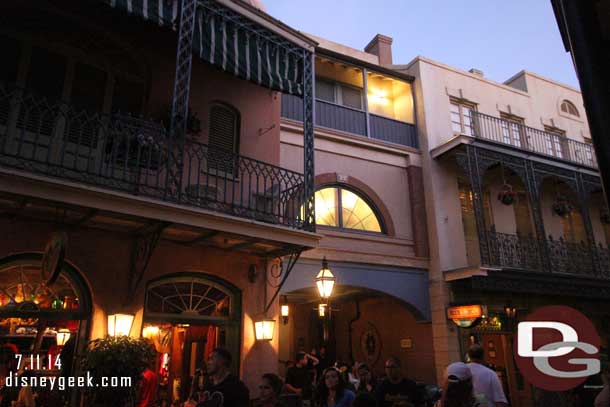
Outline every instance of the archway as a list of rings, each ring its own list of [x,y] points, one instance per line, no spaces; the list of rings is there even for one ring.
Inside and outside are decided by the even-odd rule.
[[[220,347],[225,348],[231,352],[233,359],[232,371],[239,372],[241,323],[241,291],[230,283],[213,275],[197,272],[187,272],[166,275],[151,281],[147,285],[145,299],[142,335],[153,342],[158,353],[156,370],[160,373],[160,382],[158,398],[172,403],[177,401],[181,403],[201,389],[203,377],[200,373],[205,372],[205,362],[214,348]]]
[[[89,288],[79,271],[69,262],[65,260],[57,280],[48,286],[41,273],[42,253],[22,253],[0,259],[0,339],[1,343],[0,378],[3,382],[8,372],[16,373],[20,368],[46,375],[58,375],[60,370],[64,370],[69,375],[75,368],[75,351],[85,348],[88,337],[88,325],[92,310],[92,301]],[[42,391],[39,396],[39,401],[45,405],[59,405],[51,393]],[[15,358],[15,354],[23,355],[20,361]]]

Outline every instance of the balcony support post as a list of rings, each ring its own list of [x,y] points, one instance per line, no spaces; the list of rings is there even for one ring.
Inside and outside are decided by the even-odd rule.
[[[587,238],[587,244],[591,255],[593,270],[590,271],[599,271],[599,262],[597,256],[595,238],[589,209],[590,201],[590,192],[586,186],[581,173],[576,173],[576,181],[580,206],[580,210]]]
[[[370,124],[370,118],[368,100],[368,70],[365,68],[362,69],[363,79],[363,93],[364,93],[363,97],[365,112],[365,121],[366,135],[369,139],[371,137]]]
[[[470,145],[466,145],[466,155],[460,154],[456,156],[458,164],[464,169],[471,187],[473,199],[473,204],[480,250],[480,261],[481,265],[492,265],[490,237],[485,224],[484,210],[482,196],[482,176],[476,147]]]
[[[184,148],[188,114],[190,85],[192,69],[192,49],[195,25],[196,8],[197,0],[181,0],[180,22],[176,55],[176,68],[172,102],[171,121],[168,140],[166,186],[165,197],[171,200],[179,201],[182,193],[182,183]]]
[[[539,261],[538,267],[542,270],[550,270],[550,264],[548,252],[548,248],[546,242],[546,234],[544,222],[544,218],[542,212],[541,201],[540,186],[536,180],[534,167],[532,162],[525,160],[526,180],[526,186],[537,239],[539,257],[538,261]]]
[[[315,92],[314,81],[315,73],[314,54],[307,51],[303,51],[303,122],[304,144],[304,168],[303,203],[304,213],[303,226],[305,230],[315,232],[315,179],[314,156],[315,152],[314,145]]]

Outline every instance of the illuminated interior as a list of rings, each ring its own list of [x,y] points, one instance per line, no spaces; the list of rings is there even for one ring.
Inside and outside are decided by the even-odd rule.
[[[329,59],[317,57],[315,65],[316,75],[316,99],[359,110],[365,110],[363,69]],[[407,82],[378,73],[369,71],[367,75],[367,84],[368,88],[366,92],[369,111],[372,114],[408,123],[414,124],[414,106],[411,85]]]
[[[381,223],[370,205],[361,197],[352,191],[338,187],[327,187],[319,190],[315,193],[316,211],[316,224],[321,225],[375,232],[382,232]]]

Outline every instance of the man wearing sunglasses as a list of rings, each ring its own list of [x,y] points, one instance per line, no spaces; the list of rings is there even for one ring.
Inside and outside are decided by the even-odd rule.
[[[386,377],[378,386],[375,393],[379,407],[419,407],[422,403],[422,398],[419,393],[415,382],[404,377],[402,372],[400,360],[398,358],[392,357],[385,362],[385,369]]]

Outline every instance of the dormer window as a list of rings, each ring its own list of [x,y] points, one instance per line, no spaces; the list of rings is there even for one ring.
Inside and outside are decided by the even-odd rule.
[[[580,117],[578,110],[573,103],[567,100],[563,100],[560,108],[562,112],[576,117]]]

